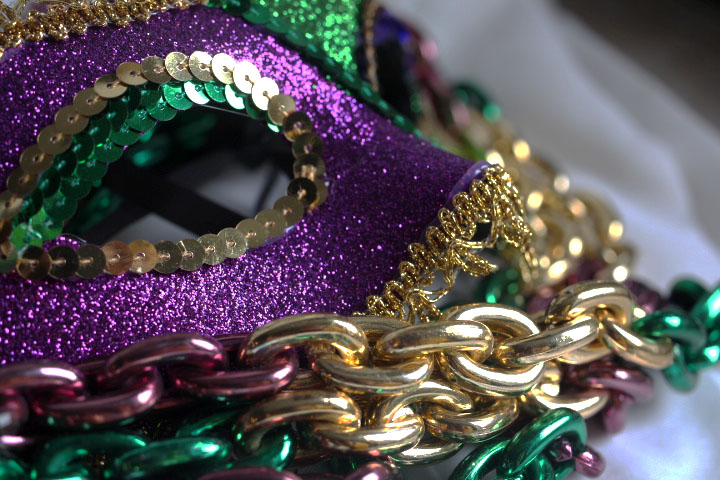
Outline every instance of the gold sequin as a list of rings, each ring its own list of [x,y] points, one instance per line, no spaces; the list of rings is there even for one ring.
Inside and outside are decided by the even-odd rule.
[[[109,99],[116,98],[123,95],[127,90],[127,86],[118,79],[117,75],[113,73],[109,73],[101,76],[94,82],[94,91],[100,96]]]
[[[143,75],[141,63],[136,62],[123,62],[116,68],[116,75],[120,81],[128,85],[138,86],[147,83],[147,78]]]
[[[89,118],[86,116],[78,112],[74,106],[65,106],[58,111],[55,116],[55,125],[57,130],[62,133],[69,134],[76,134],[82,132],[88,126]]]
[[[254,219],[245,219],[237,224],[236,228],[247,241],[248,248],[256,248],[264,245],[267,239],[268,235],[267,229],[263,225],[262,223]]]
[[[16,216],[23,204],[23,197],[16,195],[11,192],[6,190],[0,194],[0,219],[10,219]]]
[[[170,241],[164,240],[154,244],[158,254],[158,259],[155,268],[156,271],[163,274],[167,274],[175,272],[180,266],[183,258],[182,251],[176,243]]]
[[[312,207],[316,208],[324,203],[329,195],[329,191],[327,186],[324,181],[320,178],[315,178],[314,182],[317,189],[317,199],[313,202]]]
[[[303,112],[297,111],[288,115],[285,119],[282,125],[284,134],[288,140],[293,141],[299,136],[305,133],[309,133],[313,131],[313,125],[311,119]]]
[[[290,182],[287,188],[287,196],[296,197],[302,202],[305,207],[309,207],[317,200],[317,187],[312,180],[305,178],[296,178]]]
[[[72,135],[63,134],[56,129],[55,125],[49,125],[41,130],[37,138],[37,143],[40,149],[45,153],[56,155],[64,152],[71,146],[73,138]]]
[[[9,241],[0,242],[0,273],[10,273],[16,268],[18,256],[16,246]]]
[[[199,243],[204,247],[205,254],[204,257],[204,263],[210,265],[217,265],[222,262],[227,258],[227,249],[225,240],[214,234],[206,234],[198,238]]]
[[[233,80],[235,85],[242,93],[251,94],[253,85],[256,82],[261,78],[260,72],[254,64],[246,60],[240,61],[242,62],[237,63],[233,71]]]
[[[51,260],[49,255],[43,248],[36,246],[29,246],[25,248],[17,262],[16,268],[18,273],[24,278],[32,280],[40,280],[46,277],[49,272],[51,264]]]
[[[258,221],[266,228],[269,238],[276,238],[281,236],[284,232],[287,226],[287,222],[282,214],[276,210],[272,209],[265,209],[258,213],[254,218]]]
[[[220,82],[224,84],[233,84],[233,71],[236,65],[235,60],[227,54],[223,53],[220,53],[213,56],[211,63],[211,71],[215,78]]]
[[[86,244],[78,248],[76,252],[79,259],[76,275],[82,278],[90,279],[100,275],[104,270],[106,260],[104,252],[98,246],[91,244]]]
[[[189,69],[188,58],[184,53],[178,52],[172,52],[165,57],[165,68],[172,78],[182,82],[192,80],[192,74]]]
[[[65,245],[61,245],[51,248],[48,253],[51,259],[51,264],[49,273],[53,278],[60,279],[69,278],[75,274],[78,268],[79,262],[78,255],[72,247]]]
[[[295,138],[292,148],[293,155],[297,158],[303,155],[312,153],[321,156],[323,152],[323,142],[320,136],[313,133],[303,133]]]
[[[277,94],[270,99],[267,106],[268,118],[274,125],[282,126],[287,116],[296,110],[296,101],[291,97],[284,94]]]
[[[7,179],[7,190],[19,196],[24,197],[34,190],[38,182],[38,175],[28,173],[20,169],[16,169],[11,172]]]
[[[4,220],[0,220],[0,245],[7,240],[11,234],[13,229],[12,220],[8,219]]]
[[[53,155],[42,152],[37,144],[33,144],[22,152],[20,159],[20,166],[26,173],[37,174],[44,172],[52,165],[54,157]]]
[[[275,81],[267,77],[262,77],[252,85],[251,95],[253,102],[258,109],[263,110],[267,110],[270,99],[279,94],[279,89]]]
[[[322,158],[316,154],[312,153],[310,154],[302,155],[294,162],[293,169],[294,177],[297,178],[302,177],[314,180],[323,176],[325,172],[325,164]]]
[[[105,272],[111,275],[120,275],[126,273],[132,265],[133,257],[132,253],[128,245],[120,241],[111,241],[102,246],[102,250],[105,257]]]
[[[230,227],[222,230],[218,233],[218,236],[225,241],[226,247],[226,253],[228,258],[238,258],[244,254],[248,247],[246,238],[235,228]]]
[[[186,271],[194,271],[198,269],[203,265],[205,253],[205,248],[196,239],[185,239],[178,242],[178,245],[182,253],[182,258],[180,268]]]
[[[73,105],[77,111],[86,116],[92,116],[98,114],[104,110],[108,101],[98,95],[93,88],[88,88],[77,93],[73,100]]]
[[[288,226],[292,226],[298,223],[302,219],[304,211],[304,206],[300,200],[292,196],[283,196],[275,202],[273,208],[284,216]]]
[[[153,83],[162,84],[169,82],[172,78],[165,68],[165,61],[163,58],[156,56],[151,56],[144,58],[141,64],[141,70],[144,76]]]
[[[208,82],[214,79],[211,69],[212,56],[205,52],[201,51],[194,51],[189,58],[188,63],[190,71],[194,77],[203,82]]]
[[[136,240],[127,245],[130,249],[132,257],[132,262],[129,270],[138,274],[146,273],[152,270],[158,262],[158,252],[153,244],[145,240]]]

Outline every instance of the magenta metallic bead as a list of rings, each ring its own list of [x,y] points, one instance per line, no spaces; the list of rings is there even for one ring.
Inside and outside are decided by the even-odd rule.
[[[33,361],[7,366],[0,369],[0,391],[8,390],[21,392],[30,390],[34,393],[50,393],[55,396],[74,397],[82,393],[85,387],[85,378],[80,370],[61,362],[43,361]]]
[[[629,289],[633,296],[637,305],[643,309],[648,314],[652,313],[660,307],[662,303],[662,297],[656,290],[652,289],[643,283],[635,280],[628,280],[622,283]]]
[[[346,476],[344,480],[388,480],[392,479],[395,473],[390,465],[380,462],[370,462],[360,467],[353,472]]]
[[[623,429],[626,421],[626,415],[627,409],[634,401],[630,396],[618,391],[611,391],[609,400],[602,412],[602,419],[603,425],[606,431],[612,433],[617,433]]]
[[[0,392],[0,434],[9,434],[16,433],[27,420],[28,412],[27,404],[23,397],[19,395],[9,394],[3,396]]]
[[[302,480],[301,477],[291,473],[278,471],[268,467],[242,467],[233,469],[215,472],[203,476],[198,480]]]
[[[553,299],[557,295],[556,291],[549,287],[540,287],[538,290],[527,302],[526,309],[529,314],[533,314],[539,312],[544,312],[550,304]]]
[[[161,397],[163,390],[163,379],[156,367],[150,367],[144,372],[126,381],[121,390],[71,401],[53,402],[35,402],[32,407],[38,415],[48,418],[48,422],[56,425],[74,428],[113,424],[134,418],[135,416],[152,408]]]
[[[605,461],[601,454],[588,446],[583,452],[581,452],[574,457],[575,461],[575,470],[582,475],[590,477],[599,477],[604,472],[606,465]]]
[[[179,389],[195,395],[204,396],[242,398],[246,399],[270,395],[280,390],[289,384],[297,374],[298,366],[298,358],[296,350],[292,349],[282,352],[266,365],[255,366],[239,370],[221,371],[211,371],[181,367],[173,368],[169,372],[175,386]]]
[[[603,360],[572,368],[568,373],[566,381],[595,388],[601,388],[618,391],[629,395],[636,401],[642,403],[650,401],[653,396],[653,383],[651,378],[640,369],[630,366],[626,366],[611,362]]]
[[[228,360],[222,344],[213,338],[198,334],[188,333],[175,333],[148,338],[123,349],[111,356],[108,360],[106,366],[106,373],[112,377],[123,377],[128,374],[140,371],[149,366],[186,365],[208,370],[228,367]]]

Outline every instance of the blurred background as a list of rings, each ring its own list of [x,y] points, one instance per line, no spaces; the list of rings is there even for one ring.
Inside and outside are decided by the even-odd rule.
[[[711,1],[615,0],[600,2],[559,0],[454,0],[448,3],[431,0],[390,0],[382,3],[399,17],[407,20],[438,45],[435,61],[443,75],[454,81],[471,80],[484,88],[531,146],[570,178],[571,188],[592,190],[612,204],[625,224],[625,237],[637,251],[632,275],[665,292],[677,277],[689,274],[713,286],[720,280],[720,195],[717,183],[720,179],[720,28],[720,4]],[[651,405],[631,408],[626,429],[615,437],[593,429],[590,441],[608,460],[605,479],[717,478],[720,462],[715,454],[720,437],[716,403],[720,389],[720,372],[707,370],[695,392],[683,395],[669,389],[662,378],[656,378],[656,397]],[[446,478],[453,467],[445,464],[429,474],[417,469],[412,478]]]

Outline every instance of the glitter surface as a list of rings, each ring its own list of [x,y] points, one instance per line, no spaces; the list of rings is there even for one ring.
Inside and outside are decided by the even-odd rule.
[[[360,0],[258,0],[258,4],[266,6],[272,10],[274,16],[282,18],[290,23],[292,27],[298,30],[346,69],[356,73],[357,67],[353,56],[356,46],[359,26],[360,10]]]
[[[405,257],[407,244],[418,239],[460,177],[465,173],[471,162],[438,150],[401,130],[345,92],[275,38],[217,9],[195,7],[157,15],[148,22],[121,29],[110,27],[90,29],[84,37],[61,42],[30,43],[0,60],[0,78],[4,99],[0,111],[2,135],[0,174],[2,181],[17,164],[19,153],[32,143],[40,128],[52,122],[52,116],[60,107],[70,103],[74,93],[93,84],[94,80],[124,61],[139,61],[147,55],[165,55],[172,50],[222,52],[254,62],[263,74],[275,79],[282,90],[297,99],[298,107],[314,119],[318,132],[324,137],[330,196],[322,208],[306,217],[280,240],[214,267],[205,267],[191,273],[102,276],[90,281],[26,281],[14,273],[0,277],[0,362],[34,358],[61,358],[72,361],[108,353],[140,339],[168,332],[191,331],[209,334],[249,331],[278,316],[309,311],[331,311],[345,314],[364,309],[364,299],[396,275],[397,264]],[[122,160],[110,167],[122,168]]]

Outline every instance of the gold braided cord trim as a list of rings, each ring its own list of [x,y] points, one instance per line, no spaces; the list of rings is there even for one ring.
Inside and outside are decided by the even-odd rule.
[[[19,2],[13,7],[0,3],[0,58],[7,49],[21,46],[24,41],[39,42],[49,36],[57,40],[66,40],[70,34],[83,35],[90,26],[104,26],[111,24],[123,27],[127,26],[133,21],[147,21],[152,14],[175,8],[182,9],[195,4],[205,4],[208,0],[118,0],[111,2],[104,0],[47,0],[39,3],[48,5],[47,12],[32,10],[28,13],[26,19],[22,18],[27,2],[24,0]]]
[[[407,320],[411,322],[436,320],[440,315],[440,311],[434,304],[451,290],[455,282],[455,275],[458,268],[474,276],[487,276],[498,268],[477,252],[495,246],[500,238],[513,246],[521,249],[528,263],[533,266],[535,261],[530,244],[532,232],[526,220],[523,203],[509,174],[499,166],[490,166],[485,171],[482,179],[473,181],[469,191],[456,194],[452,199],[453,209],[442,208],[438,213],[440,227],[432,226],[427,229],[424,243],[413,243],[408,247],[410,258],[399,265],[399,279],[387,282],[381,295],[367,297],[367,313],[371,315],[389,316]],[[491,223],[490,235],[482,241],[473,241],[479,223]],[[437,279],[441,286],[430,289]]]

